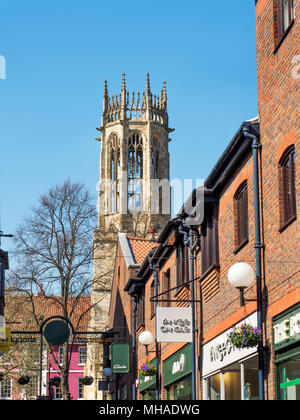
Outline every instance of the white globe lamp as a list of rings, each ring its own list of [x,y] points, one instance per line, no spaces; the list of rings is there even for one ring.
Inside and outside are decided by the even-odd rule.
[[[108,377],[112,376],[112,369],[108,367],[107,367],[103,369],[102,373],[104,377]]]
[[[255,272],[249,264],[243,262],[239,262],[231,266],[228,272],[228,280],[230,285],[240,290],[240,302],[241,306],[244,306],[245,302],[243,294],[243,290],[248,287],[254,284],[255,278]]]
[[[230,267],[229,271],[228,272],[228,280],[230,284],[234,287],[239,289],[241,288],[245,288],[249,287],[253,284],[255,279],[255,275],[254,271],[250,265],[246,263],[242,262],[239,262]]]
[[[152,344],[154,340],[152,333],[149,331],[144,331],[139,335],[138,339],[140,343],[146,346]]]

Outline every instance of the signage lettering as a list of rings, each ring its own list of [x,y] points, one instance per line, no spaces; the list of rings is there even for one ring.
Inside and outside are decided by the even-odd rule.
[[[156,320],[157,324],[157,342],[192,342],[192,312],[191,307],[184,308],[172,307],[157,307],[157,316]]]
[[[234,352],[234,347],[229,339],[226,340],[226,341],[216,345],[216,346],[211,347],[210,352],[210,358],[211,362],[219,361],[222,362],[228,354],[229,355],[233,350]]]
[[[279,323],[273,326],[274,334],[274,344],[277,345],[289,340],[291,338],[296,338],[299,336],[300,339],[300,312],[295,314],[294,314],[288,318],[285,319]]]
[[[183,372],[184,368],[185,357],[183,353],[182,355],[181,353],[179,361],[174,362],[172,368],[172,374],[175,374],[179,372]]]

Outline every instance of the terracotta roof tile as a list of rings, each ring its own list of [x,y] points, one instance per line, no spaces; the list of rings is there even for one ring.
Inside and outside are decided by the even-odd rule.
[[[33,309],[38,320],[41,315],[46,319],[52,316],[62,315],[61,297],[48,297],[43,295],[33,296],[32,300],[27,296],[17,296],[5,296],[5,319],[7,323],[7,326],[14,330],[26,330],[37,329],[37,324],[33,315]],[[85,331],[87,330],[90,317],[91,299],[89,296],[77,298],[73,297],[69,298],[67,311],[70,319],[75,329],[79,331]]]
[[[127,236],[128,241],[131,247],[137,264],[141,264],[149,252],[154,248],[158,246],[158,243],[144,238],[131,237]]]

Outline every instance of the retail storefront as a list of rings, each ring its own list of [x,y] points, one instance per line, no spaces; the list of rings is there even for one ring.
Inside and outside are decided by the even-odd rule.
[[[231,328],[220,335],[203,346],[203,354],[202,373],[204,381],[204,400],[255,400],[259,399],[258,375],[258,363],[257,348],[238,349],[233,346],[228,337]],[[253,327],[257,326],[257,317],[256,313],[242,320],[239,324],[246,323],[252,325]]]
[[[298,304],[282,314],[273,318],[273,347],[275,358],[276,386],[276,395],[278,400],[300,400],[300,304]]]
[[[164,389],[163,394],[163,399],[170,400],[192,400],[192,357],[191,359],[192,349],[191,344],[188,344],[181,349],[163,362],[163,385]]]

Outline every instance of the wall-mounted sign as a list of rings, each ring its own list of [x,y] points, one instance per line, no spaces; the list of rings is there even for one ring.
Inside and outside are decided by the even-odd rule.
[[[5,339],[0,339],[0,351],[10,351],[11,347],[11,332],[10,328],[6,328],[6,335]]]
[[[98,391],[108,391],[108,381],[106,380],[102,380],[100,381],[99,379],[98,384]]]
[[[157,334],[157,342],[192,342],[192,308],[190,307],[181,308],[175,307],[158,307],[156,312]]]
[[[127,373],[129,370],[130,365],[129,356],[129,344],[125,343],[112,343],[111,346],[111,368],[113,373]]]

